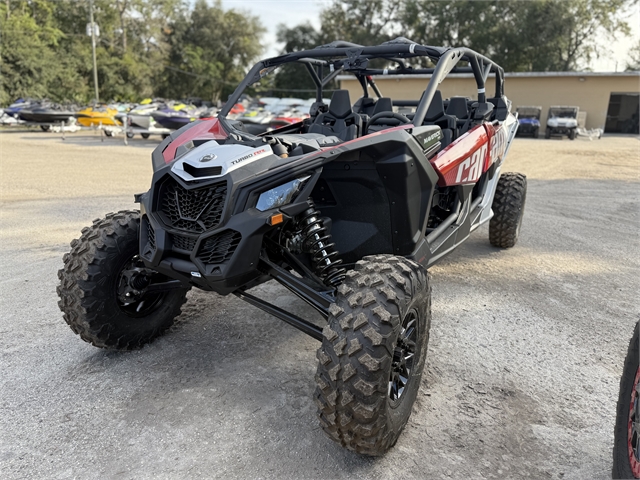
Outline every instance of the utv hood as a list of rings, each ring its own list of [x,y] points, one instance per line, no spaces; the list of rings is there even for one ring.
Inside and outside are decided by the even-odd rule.
[[[239,168],[247,167],[257,161],[270,156],[277,158],[268,143],[256,148],[238,144],[222,145],[215,141],[211,140],[187,152],[176,160],[172,165],[171,172],[188,182],[219,177]]]

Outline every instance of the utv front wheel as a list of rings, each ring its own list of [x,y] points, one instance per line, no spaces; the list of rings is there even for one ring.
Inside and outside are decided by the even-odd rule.
[[[365,258],[357,263],[338,290],[336,301],[330,308],[329,324],[324,328],[322,346],[318,351],[317,386],[315,396],[321,426],[331,439],[352,451],[372,456],[381,455],[394,445],[407,422],[419,389],[427,352],[431,314],[431,291],[427,272],[419,265],[402,257],[379,255]]]
[[[61,284],[56,288],[60,299],[58,303],[65,320],[76,334],[96,347],[125,350],[139,348],[164,333],[172,324],[181,311],[188,289],[183,288],[160,290],[157,284],[168,282],[168,278],[144,267],[138,256],[139,211],[122,211],[109,214],[104,218],[94,221],[93,225],[82,230],[81,238],[71,242],[72,250],[64,256],[64,267],[57,273]],[[145,293],[147,289],[156,283],[156,290]]]
[[[490,221],[489,228],[489,233],[490,243],[494,246],[501,248],[511,248],[516,244],[521,226],[525,206],[527,185],[526,176],[518,173],[505,173],[500,176],[492,205],[492,209],[494,214]]]

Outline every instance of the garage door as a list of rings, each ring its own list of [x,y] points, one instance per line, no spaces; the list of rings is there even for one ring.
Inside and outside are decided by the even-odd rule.
[[[610,133],[639,133],[640,93],[611,93],[607,114],[605,128],[605,132]]]

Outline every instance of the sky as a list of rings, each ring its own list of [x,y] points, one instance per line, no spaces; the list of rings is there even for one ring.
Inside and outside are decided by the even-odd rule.
[[[265,48],[264,57],[277,56],[281,51],[282,45],[276,42],[276,33],[278,25],[282,23],[290,27],[309,21],[316,28],[320,27],[318,16],[320,11],[326,6],[330,4],[332,0],[222,0],[223,6],[227,9],[231,8],[246,10],[257,16],[268,31],[263,40]],[[633,10],[627,13],[628,21],[632,29],[632,36],[625,38],[621,37],[613,41],[603,39],[601,46],[601,57],[593,61],[590,66],[593,71],[603,72],[624,71],[628,57],[628,50],[640,40],[640,5],[636,5]]]

